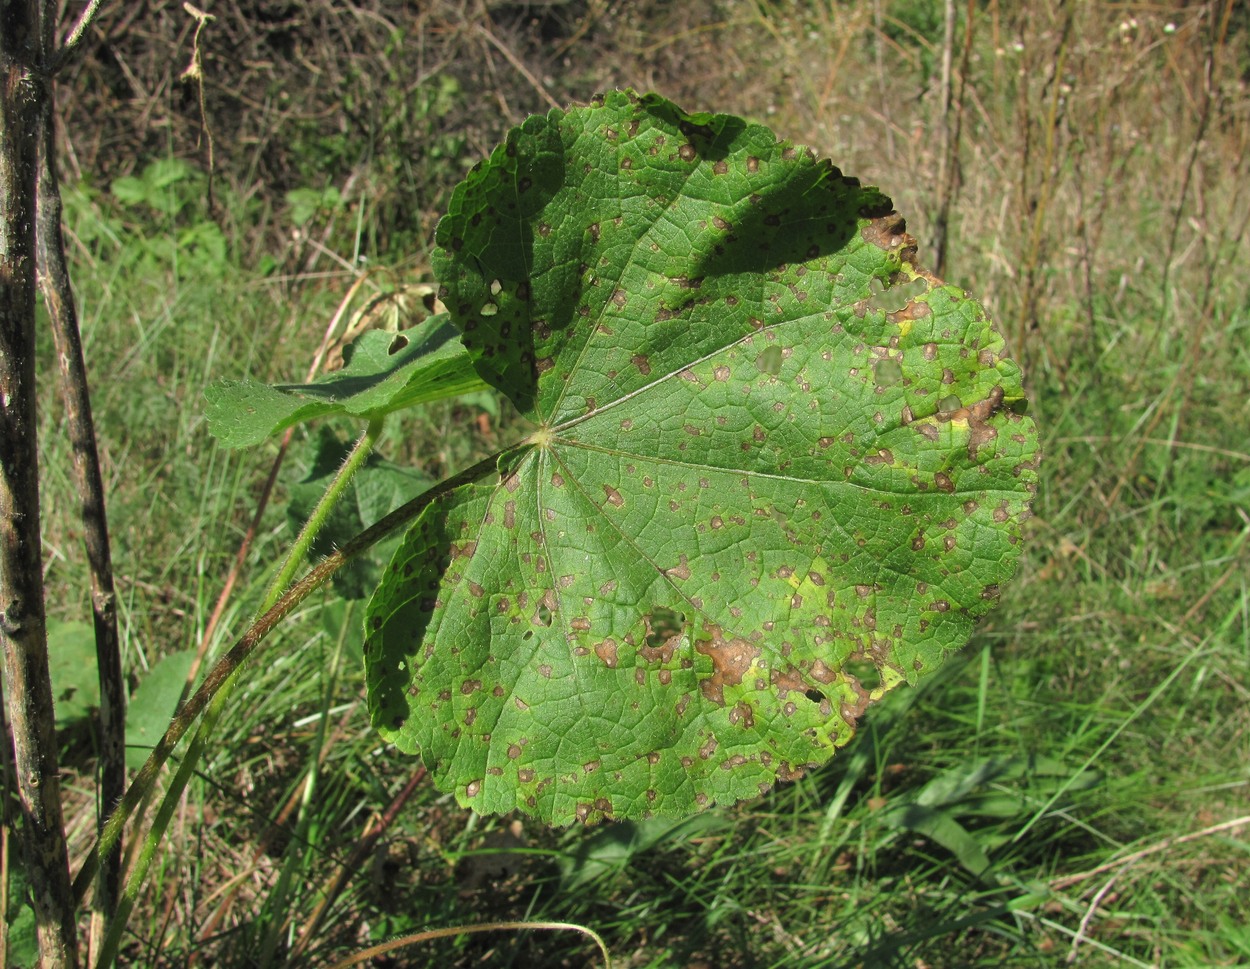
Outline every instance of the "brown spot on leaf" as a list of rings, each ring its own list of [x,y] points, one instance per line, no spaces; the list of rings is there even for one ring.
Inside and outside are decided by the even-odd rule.
[[[609,637],[602,642],[595,645],[594,649],[596,654],[603,663],[610,668],[615,668],[618,664],[618,650],[616,641]]]
[[[665,570],[665,574],[671,577],[683,580],[689,579],[692,574],[688,564],[688,560],[686,554],[679,554],[679,565]]]
[[[700,682],[700,689],[706,699],[721,706],[725,704],[724,689],[726,685],[735,686],[741,683],[743,678],[760,652],[759,648],[740,638],[725,639],[723,629],[717,624],[708,624],[705,631],[711,639],[699,639],[695,644],[696,651],[710,658],[713,668],[712,675]]]
[[[885,250],[891,250],[901,246],[913,255],[917,244],[915,239],[907,233],[905,220],[896,213],[890,212],[872,219],[860,232],[864,240]],[[904,252],[904,259],[909,254]]]
[[[968,448],[969,457],[975,462],[979,448],[988,443],[997,437],[997,430],[987,423],[990,418],[1003,407],[1004,393],[1002,386],[995,386],[986,398],[966,407],[961,407],[947,413],[939,412],[937,416],[939,421],[966,421],[970,432]]]
[[[731,711],[729,715],[730,722],[747,729],[753,728],[754,724],[753,708],[744,700],[740,700]]]
[[[615,507],[622,507],[624,503],[623,498],[618,490],[604,483],[602,487],[605,493],[608,503]]]

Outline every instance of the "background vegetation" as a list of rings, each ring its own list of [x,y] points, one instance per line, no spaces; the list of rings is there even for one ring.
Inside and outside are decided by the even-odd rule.
[[[427,280],[431,231],[454,182],[524,116],[618,85],[657,90],[693,110],[724,110],[762,121],[892,195],[932,264],[986,302],[1025,368],[1045,446],[1042,487],[1021,572],[971,644],[936,677],[874,710],[856,743],[827,768],[751,804],[685,821],[549,831],[520,818],[477,819],[425,784],[418,764],[384,749],[367,723],[353,605],[307,605],[252,672],[219,731],[221,744],[186,797],[126,948],[128,962],[150,966],[323,964],[396,933],[495,919],[546,918],[592,925],[626,966],[1202,966],[1250,964],[1250,596],[1246,538],[1250,535],[1250,298],[1244,285],[1250,174],[1250,17],[1232,0],[1050,4],[729,0],[674,5],[656,0],[206,3],[203,28],[180,2],[140,0],[106,7],[60,91],[67,223],[110,502],[125,662],[132,687],[184,676],[195,654],[212,656],[242,630],[293,527],[285,509],[352,428],[298,432],[224,618],[205,639],[209,617],[260,497],[277,445],[238,454],[217,449],[202,425],[202,390],[218,376],[301,381],[336,312],[346,321],[373,296]],[[90,614],[59,399],[50,379],[41,389],[49,615],[66,624]],[[385,458],[436,478],[491,450],[508,408],[485,395],[429,407],[383,440]],[[503,932],[430,942],[393,955],[394,965],[588,965],[594,950],[578,935]],[[75,868],[94,831],[92,734],[71,712],[62,731]],[[10,952],[17,960],[27,926],[10,903]],[[40,372],[55,372],[49,339]]]

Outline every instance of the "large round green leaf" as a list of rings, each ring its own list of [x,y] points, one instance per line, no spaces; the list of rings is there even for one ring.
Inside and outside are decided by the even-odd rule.
[[[373,722],[401,749],[422,753],[440,785],[480,812],[522,809],[554,822],[680,813],[753,796],[830,758],[874,699],[930,670],[962,643],[1014,568],[1038,462],[1035,428],[1023,411],[1020,376],[979,304],[914,266],[914,244],[886,198],[761,128],[727,115],[687,115],[659,97],[616,92],[590,106],[528,120],[460,185],[438,230],[436,264],[446,303],[482,376],[507,393],[537,429],[487,470],[436,495],[408,533],[368,611],[368,679]]]

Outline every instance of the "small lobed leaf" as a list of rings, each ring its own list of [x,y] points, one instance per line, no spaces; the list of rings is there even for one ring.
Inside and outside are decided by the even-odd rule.
[[[370,712],[379,731],[403,750],[421,753],[439,785],[479,812],[525,810],[552,823],[681,814],[754,796],[825,761],[852,737],[858,719],[891,688],[930,672],[965,639],[1014,570],[1037,471],[1038,448],[1017,369],[979,304],[915,264],[915,243],[885,197],[760,127],[726,115],[687,114],[662,98],[617,91],[585,107],[529,119],[458,187],[437,233],[440,294],[483,378],[504,391],[537,428],[486,470],[437,490],[409,531],[368,607],[366,654]]]
[[[485,387],[460,341],[458,332],[445,315],[437,314],[415,328],[396,333],[376,330],[366,331],[352,344],[344,367],[309,384],[272,386],[248,379],[238,381],[224,380],[208,387],[206,415],[210,431],[224,446],[234,448],[250,446],[303,421],[334,414],[371,419],[424,402],[479,390]]]

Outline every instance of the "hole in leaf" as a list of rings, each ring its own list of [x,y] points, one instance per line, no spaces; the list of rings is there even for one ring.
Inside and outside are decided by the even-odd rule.
[[[958,410],[963,406],[959,396],[952,394],[943,398],[938,401],[938,408],[939,412],[945,414],[952,413]]]
[[[855,678],[863,688],[870,691],[878,688],[881,684],[880,672],[874,663],[867,660],[852,660],[843,665],[844,671]]]
[[[816,689],[809,689],[805,691],[805,695],[808,700],[814,703],[821,703],[825,698],[823,693]]]
[[[877,362],[875,368],[875,378],[878,385],[884,387],[891,387],[902,379],[902,366],[896,359],[884,358]]]
[[[685,621],[685,615],[663,607],[656,607],[653,611],[648,622],[648,633],[645,641],[649,647],[656,648],[663,646],[665,642],[674,636],[680,634],[684,627]]]
[[[388,355],[392,355],[398,352],[408,346],[409,340],[401,334],[395,336],[388,348]]]
[[[775,375],[779,374],[782,368],[783,354],[782,348],[778,346],[769,346],[758,355],[755,364],[760,373]]]
[[[540,604],[537,609],[536,613],[535,622],[540,625],[546,627],[550,627],[552,623],[552,613],[549,607],[545,604]]]

